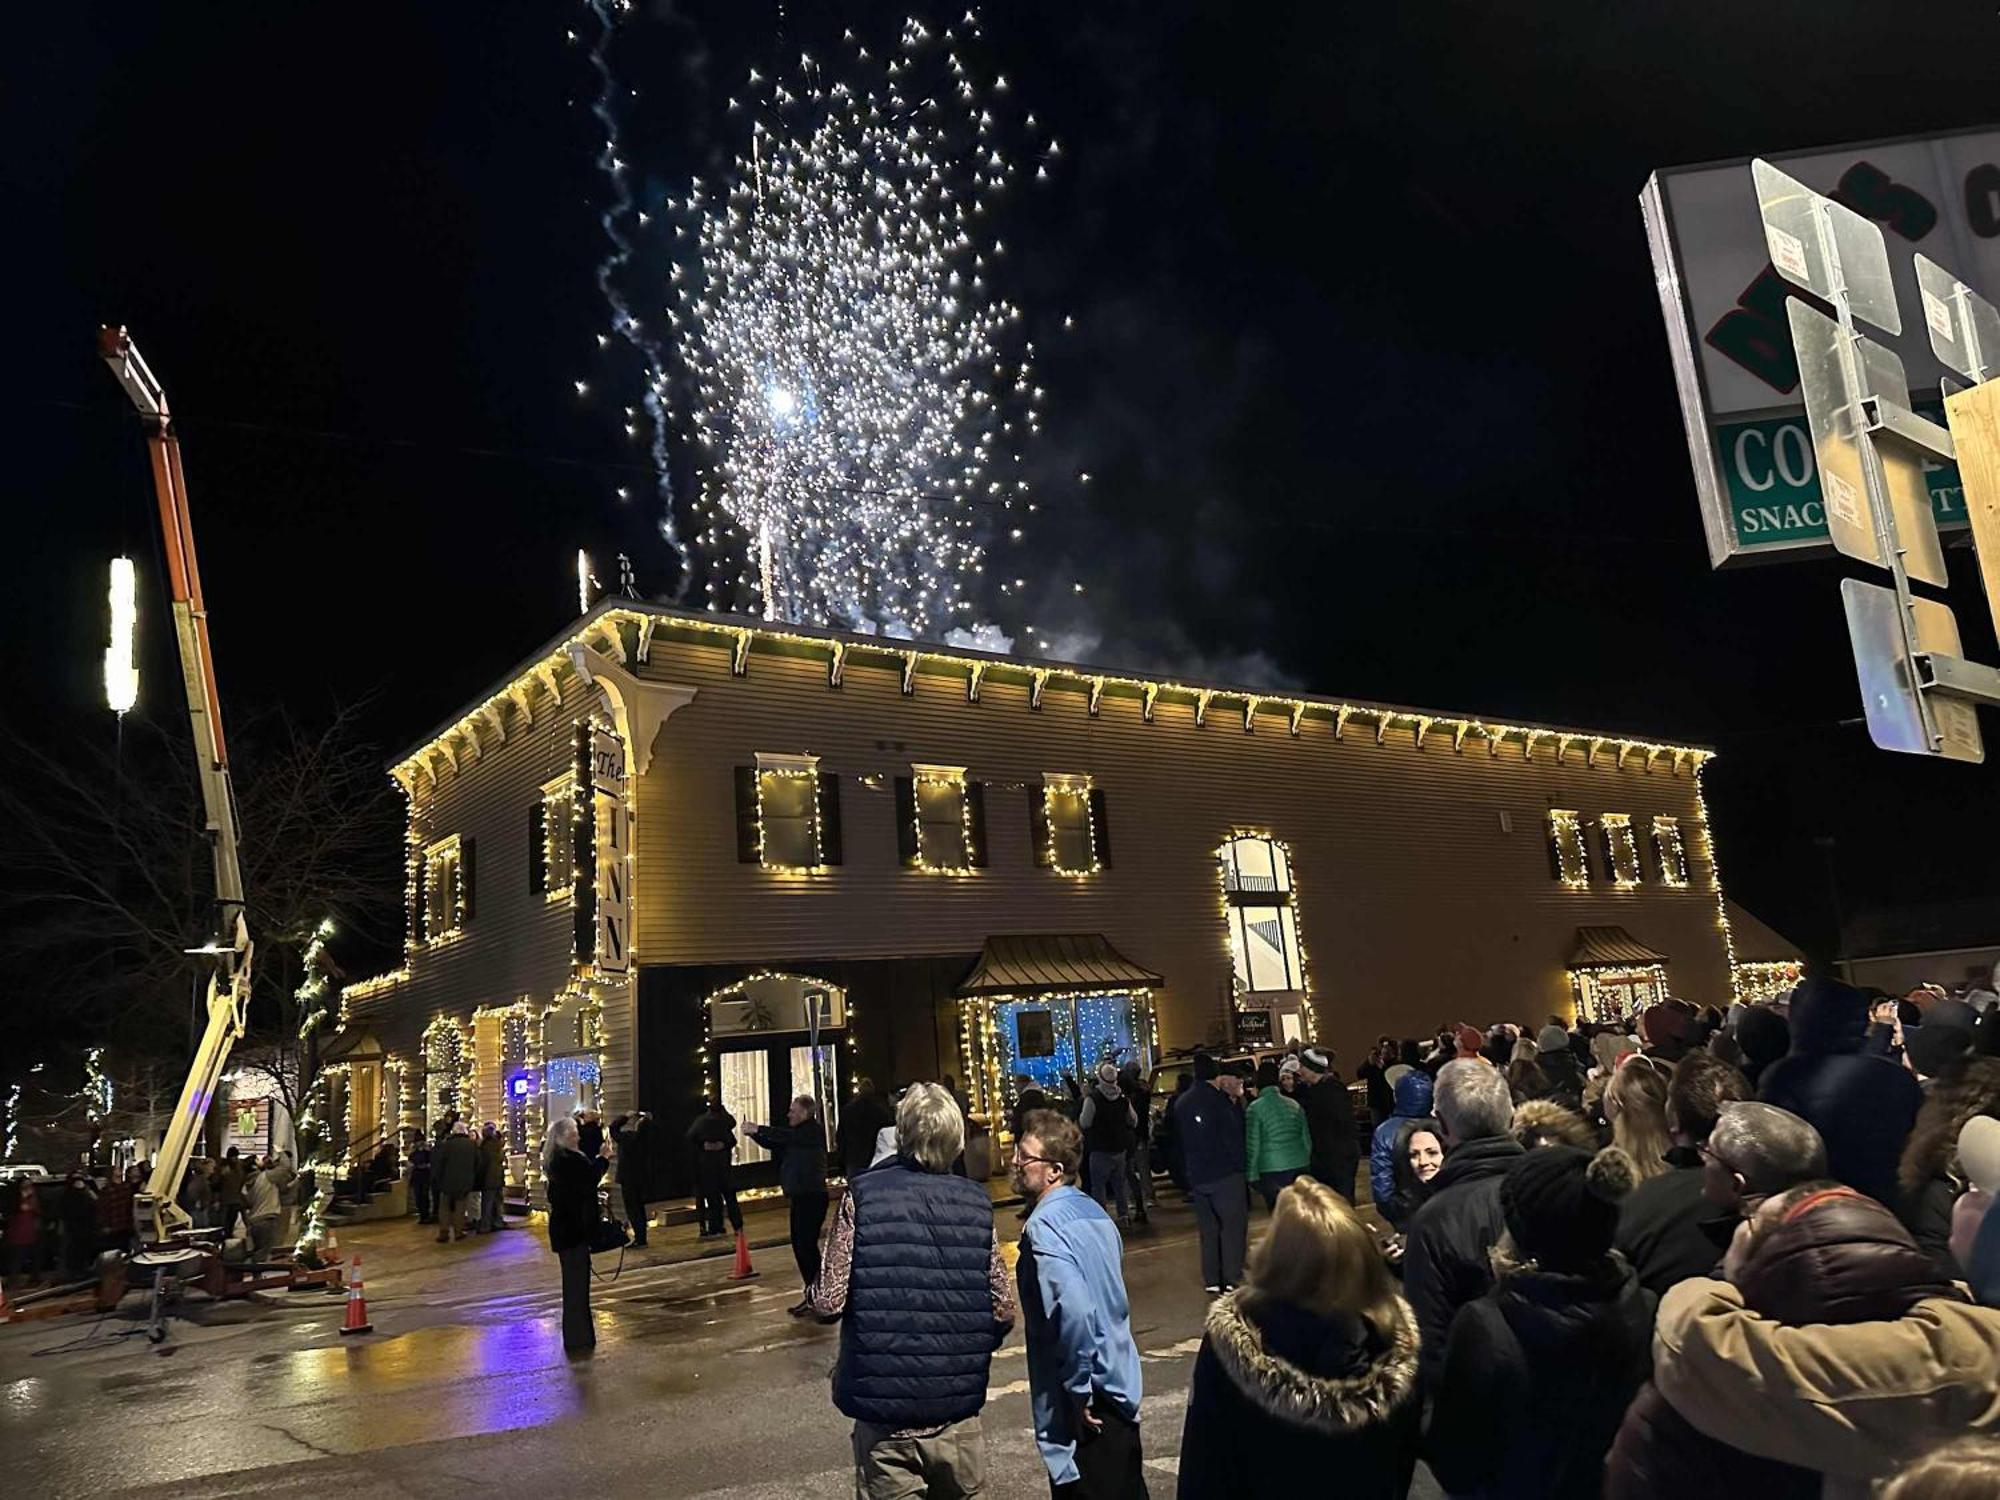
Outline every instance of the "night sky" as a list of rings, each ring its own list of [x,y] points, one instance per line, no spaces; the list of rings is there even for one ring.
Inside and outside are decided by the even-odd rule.
[[[1825,835],[1848,909],[1995,904],[2000,771],[1888,757],[1866,743],[1831,562],[1710,573],[1636,199],[1654,167],[1990,123],[2000,26],[1991,7],[1372,4],[1270,6],[1010,1],[987,12],[989,60],[1064,144],[1064,165],[1010,216],[1000,291],[1027,309],[1040,349],[1047,422],[1030,462],[1043,510],[995,572],[1032,578],[1028,601],[991,600],[998,624],[1094,636],[1093,661],[1710,742],[1723,752],[1708,783],[1730,892],[1814,951],[1831,938]],[[643,498],[643,452],[619,428],[634,372],[599,355],[602,181],[585,43],[597,29],[586,4],[36,8],[10,19],[3,109],[11,282],[7,716],[31,736],[110,735],[97,701],[104,557],[124,549],[141,558],[150,715],[177,715],[142,439],[93,348],[99,322],[128,323],[179,413],[226,705],[235,714],[277,702],[308,718],[360,698],[386,754],[452,711],[571,616],[574,549],[632,553],[642,589],[665,590],[674,574]],[[851,26],[886,43],[904,11],[803,0],[640,4],[612,41],[638,197],[653,205],[722,168],[741,140],[724,97]],[[1961,556],[1954,598],[1971,657],[2000,660]],[[653,240],[626,283],[639,305],[662,306],[667,240]]]

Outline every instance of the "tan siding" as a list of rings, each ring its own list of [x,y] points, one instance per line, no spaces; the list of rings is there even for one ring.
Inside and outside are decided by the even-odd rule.
[[[1569,1001],[1562,965],[1579,924],[1616,922],[1668,956],[1675,990],[1699,1001],[1727,1001],[1727,975],[1692,773],[1632,757],[1620,771],[1607,750],[1586,770],[1580,741],[1558,767],[1551,737],[1526,761],[1516,741],[1494,756],[1475,735],[1455,754],[1449,731],[1433,731],[1420,751],[1406,723],[1375,744],[1375,726],[1357,718],[1340,741],[1316,718],[1294,739],[1283,717],[1265,716],[1246,734],[1240,709],[1217,707],[1198,728],[1191,707],[1162,700],[1150,725],[1134,699],[1107,696],[1094,719],[1082,694],[1051,686],[1039,711],[1029,710],[1026,686],[988,681],[977,704],[967,703],[962,679],[921,674],[906,698],[893,671],[850,662],[841,689],[828,689],[825,662],[756,653],[744,678],[731,676],[726,648],[656,638],[644,676],[697,687],[697,697],[665,725],[639,796],[636,958],[646,964],[966,952],[1001,931],[1101,931],[1129,956],[1167,976],[1159,1011],[1167,1045],[1193,1043],[1225,1021],[1230,969],[1213,851],[1232,828],[1268,829],[1294,849],[1300,923],[1325,1035],[1350,1055],[1375,1031],[1423,1032],[1442,1019],[1537,1018]],[[844,866],[808,875],[774,873],[736,861],[731,771],[759,752],[811,752],[843,780]],[[1549,806],[1631,813],[1642,843],[1654,812],[1678,815],[1688,833],[1692,888],[1567,891],[1550,878],[1543,825]],[[988,785],[990,868],[962,878],[918,874],[898,866],[890,779],[914,761],[962,764]],[[1113,868],[1071,880],[1032,866],[1025,787],[1048,771],[1088,772],[1107,793]],[[1500,832],[1500,811],[1512,813],[1514,832]]]

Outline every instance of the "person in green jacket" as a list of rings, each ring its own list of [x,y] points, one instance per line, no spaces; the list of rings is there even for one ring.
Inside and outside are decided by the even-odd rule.
[[[1245,1113],[1246,1173],[1274,1209],[1279,1192],[1301,1175],[1311,1159],[1311,1133],[1302,1107],[1277,1084],[1262,1088]]]

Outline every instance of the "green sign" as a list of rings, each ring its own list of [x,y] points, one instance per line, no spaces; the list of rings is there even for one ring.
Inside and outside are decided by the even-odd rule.
[[[1717,458],[1725,476],[1737,541],[1745,551],[1788,544],[1825,542],[1828,537],[1813,448],[1804,415],[1716,425],[1714,431]],[[1939,529],[1963,528],[1968,522],[1957,465],[1925,459],[1924,468]],[[1941,408],[1933,405],[1917,408],[1933,421],[1943,422]]]

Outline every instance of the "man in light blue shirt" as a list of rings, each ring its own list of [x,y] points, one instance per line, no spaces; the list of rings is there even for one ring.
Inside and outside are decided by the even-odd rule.
[[[1076,1124],[1054,1111],[1040,1110],[1026,1115],[1012,1161],[1012,1180],[1031,1209],[1021,1237],[1017,1276],[1025,1329],[1032,1412],[1038,1445],[1050,1475],[1052,1496],[1088,1500],[1146,1500],[1139,1427],[1142,1368],[1132,1334],[1121,1264],[1123,1242],[1110,1216],[1076,1186],[1083,1141]]]

